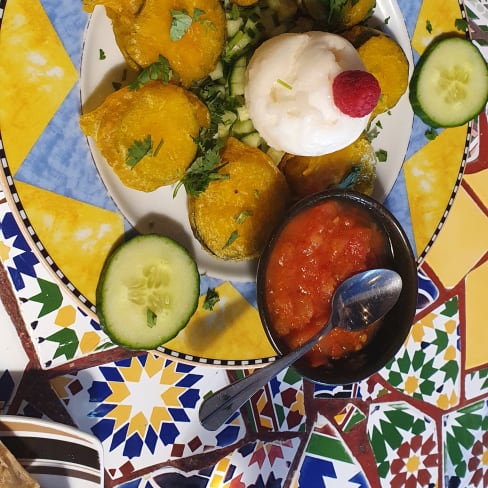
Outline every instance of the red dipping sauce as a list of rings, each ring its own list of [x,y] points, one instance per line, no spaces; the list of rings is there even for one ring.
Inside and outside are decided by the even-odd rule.
[[[265,274],[265,301],[272,329],[292,350],[310,338],[326,324],[330,315],[332,296],[338,285],[353,274],[373,268],[388,267],[392,259],[389,240],[380,224],[373,220],[365,208],[351,202],[328,199],[314,206],[302,210],[286,225],[276,240],[270,254]],[[332,359],[340,358],[360,349],[369,341],[379,324],[374,324],[363,331],[351,332],[337,328],[332,330],[306,357],[312,367],[326,364]]]

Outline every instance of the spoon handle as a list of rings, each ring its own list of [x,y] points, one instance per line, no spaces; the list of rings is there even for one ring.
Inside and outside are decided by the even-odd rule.
[[[302,356],[312,349],[319,338],[327,333],[332,326],[329,324],[301,346],[271,363],[267,366],[257,370],[252,374],[226,386],[214,393],[203,401],[200,407],[199,414],[199,418],[202,425],[209,430],[216,430],[257,391],[266,384],[281,371],[295,362]]]

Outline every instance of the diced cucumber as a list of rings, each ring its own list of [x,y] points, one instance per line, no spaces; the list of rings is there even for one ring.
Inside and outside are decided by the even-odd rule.
[[[230,94],[233,96],[244,95],[245,83],[245,75],[247,64],[247,60],[245,56],[242,56],[235,62],[232,68],[230,75]]]
[[[270,156],[273,161],[275,164],[279,164],[283,157],[285,153],[284,152],[271,147],[269,147],[266,152],[268,156]]]
[[[227,110],[229,111],[225,111],[221,118],[221,122],[218,125],[217,133],[219,138],[223,138],[227,137],[230,133],[230,129],[236,120],[237,116],[233,111]]]
[[[187,323],[197,308],[199,296],[200,278],[197,265],[185,248],[170,238],[152,234],[134,237],[117,248],[108,259],[101,273],[96,292],[97,312],[101,326],[113,342],[130,349],[153,349],[174,337]]]
[[[488,69],[487,64],[480,52],[469,40],[459,37],[445,37],[433,42],[421,57],[415,68],[410,84],[410,102],[415,113],[427,124],[433,127],[453,127],[462,125],[472,119],[484,109],[488,99]]]
[[[236,35],[239,30],[240,30],[244,23],[243,17],[239,17],[235,19],[228,19],[226,22],[227,38],[231,38]]]
[[[241,141],[252,147],[256,147],[257,148],[263,141],[263,139],[257,131],[248,134],[241,138]]]
[[[241,135],[248,134],[255,131],[255,129],[251,119],[248,119],[244,121],[238,120],[234,123],[232,127],[232,131],[233,135],[237,135],[237,136]]]
[[[252,42],[252,39],[247,32],[240,30],[229,40],[224,50],[224,59],[228,62],[237,56],[241,55]]]
[[[224,77],[223,65],[221,61],[218,61],[214,69],[210,74],[209,72],[209,77],[214,81],[221,79]]]
[[[243,121],[250,119],[250,116],[247,107],[244,105],[240,105],[242,106],[238,106],[236,109],[238,120]]]

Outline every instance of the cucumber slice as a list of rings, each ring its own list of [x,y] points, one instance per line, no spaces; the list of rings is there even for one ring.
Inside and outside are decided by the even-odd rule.
[[[472,119],[483,110],[488,99],[488,69],[487,64],[480,52],[469,40],[459,37],[446,37],[433,42],[427,49],[421,57],[415,68],[410,84],[410,102],[415,113],[427,124],[433,127],[453,127],[462,125]]]
[[[102,328],[113,342],[130,349],[146,350],[153,349],[174,337],[187,323],[197,308],[200,289],[200,277],[196,263],[181,245],[169,238],[153,234],[148,234],[135,237],[124,243],[109,257],[101,273],[96,292],[97,313]]]

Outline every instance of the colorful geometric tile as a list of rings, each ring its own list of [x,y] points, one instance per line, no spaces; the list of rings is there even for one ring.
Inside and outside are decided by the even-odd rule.
[[[0,414],[6,414],[23,376],[23,372],[28,364],[29,359],[23,347],[18,334],[9,316],[2,303],[0,297],[0,327],[1,331],[0,352]]]
[[[465,397],[468,399],[473,399],[484,395],[488,395],[488,367],[487,368],[465,374]]]
[[[297,432],[305,430],[305,410],[303,390],[303,379],[294,369],[290,368],[276,375],[264,388],[258,391],[245,406],[251,421],[251,428],[255,431],[288,431]],[[243,373],[238,373],[238,377],[244,376]]]
[[[111,345],[106,336],[100,329],[99,324],[76,307],[70,294],[65,291],[30,249],[29,244],[23,235],[7,204],[0,205],[0,238],[3,243],[3,261],[13,287],[17,292],[20,302],[20,308],[30,336],[42,367],[51,368],[84,356]]]
[[[339,413],[334,416],[334,419],[340,428],[342,432],[347,433],[353,428],[367,418],[367,415],[356,405],[352,403],[348,403]]]
[[[187,365],[168,360],[157,355],[145,353],[134,357],[80,371],[75,375],[66,374],[52,380],[52,385],[73,419],[80,428],[97,436],[103,444],[105,453],[105,464],[112,478],[117,478],[161,461],[190,456],[218,447],[225,447],[238,441],[244,433],[242,418],[236,414],[216,432],[206,431],[198,422],[198,403],[209,391],[218,389],[228,383],[226,370]]]
[[[124,233],[124,223],[120,214],[101,209],[76,200],[23,183],[17,182],[16,187],[33,229],[45,248],[49,250],[49,255],[67,278],[91,303],[95,303],[95,291],[102,267],[113,247],[114,243],[120,241]],[[75,260],[73,256],[73,250],[77,250]]]
[[[486,299],[486,285],[488,278],[488,262],[485,262],[470,272],[465,279],[465,302],[466,312],[464,342],[465,354],[464,359],[466,369],[470,369],[477,368],[488,365],[488,355],[486,347],[488,343],[488,328],[486,325],[486,307],[480,306]]]
[[[488,400],[482,400],[445,415],[443,421],[444,467],[444,478],[445,486],[468,486],[472,488],[485,488],[488,484]]]
[[[466,149],[467,126],[450,129],[446,129],[403,163],[410,210],[414,232],[415,244],[418,254],[426,249],[432,237],[445,216],[446,210],[452,203],[453,192],[459,183],[460,170]],[[444,235],[444,228],[440,234],[440,236]]]
[[[442,409],[448,409],[458,404],[460,397],[460,385],[461,381],[459,364],[461,356],[459,348],[460,339],[459,332],[459,319],[458,300],[455,295],[445,303],[422,318],[413,325],[405,344],[396,356],[380,373],[391,385],[408,395],[434,405]]]
[[[420,269],[418,272],[418,290],[417,309],[417,313],[418,313],[436,301],[439,296],[439,290],[437,286],[431,280],[424,270]]]
[[[367,433],[377,463],[381,486],[385,486],[410,488],[436,486],[439,474],[437,431],[435,422],[425,414],[412,406],[404,402],[371,404],[367,424]]]
[[[437,0],[423,0],[421,8],[418,17],[415,31],[411,39],[412,47],[420,54],[424,51],[427,45],[437,36],[443,33],[455,30],[455,20],[461,17],[460,4],[458,0],[444,0],[440,2]]]
[[[349,448],[327,418],[319,413],[314,424],[300,461],[300,469],[296,471],[290,485],[294,488],[303,487],[326,488],[335,486],[343,488],[365,488],[370,486],[360,464],[354,457]]]
[[[231,283],[225,282],[215,288],[219,296],[219,300],[212,310],[207,310],[202,307],[207,290],[201,290],[203,294],[196,312],[186,327],[173,339],[164,345],[165,348],[198,357],[218,359],[239,359],[248,360],[275,356],[276,352],[271,345],[265,333],[257,309],[247,301]]]
[[[358,397],[358,385],[357,383],[342,385],[330,385],[322,384],[316,383],[318,384],[314,384],[314,398],[354,398]]]
[[[0,52],[0,83],[2,87],[0,94],[0,123],[5,148],[9,161],[10,171],[14,174],[35,142],[41,134],[61,103],[78,79],[78,74],[42,6],[38,0],[19,0],[8,2],[2,23],[2,48]]]
[[[455,198],[453,206],[443,226],[442,230],[426,257],[426,261],[442,283],[447,288],[451,288],[457,285],[464,277],[480,260],[486,252],[486,242],[488,242],[488,220],[486,215],[465,189],[461,186]],[[455,252],[455,259],[453,259],[453,248]],[[444,265],[449,261],[449,266]]]

